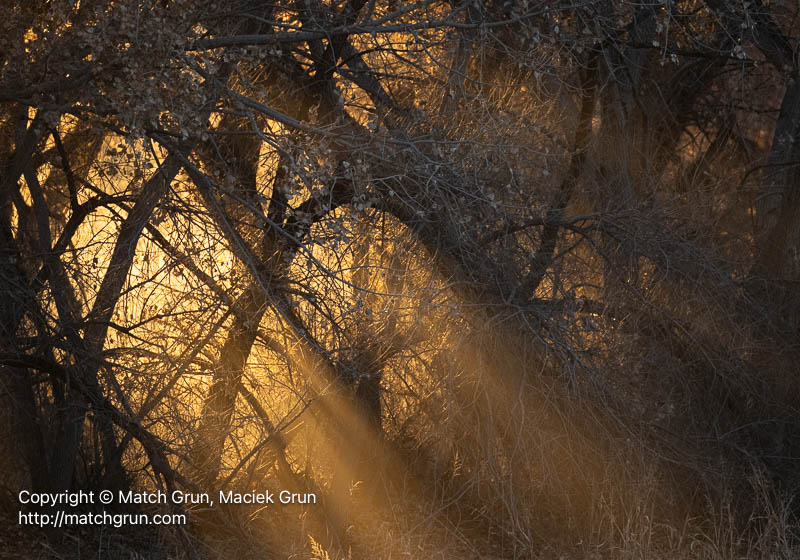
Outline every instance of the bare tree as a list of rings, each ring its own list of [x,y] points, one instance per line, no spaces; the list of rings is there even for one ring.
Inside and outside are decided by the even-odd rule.
[[[701,546],[712,557],[796,552],[797,385],[794,375],[798,354],[796,139],[799,124],[796,6],[785,2],[374,2],[350,0],[289,2],[160,0],[70,3],[10,6],[0,41],[7,60],[0,73],[0,365],[8,489],[287,489],[321,495],[320,509],[282,515],[278,522],[255,510],[196,512],[196,535],[226,519],[235,527],[257,522],[284,552],[301,545],[310,554],[391,554],[528,557],[547,550],[680,556]],[[379,524],[409,536],[377,552]]]

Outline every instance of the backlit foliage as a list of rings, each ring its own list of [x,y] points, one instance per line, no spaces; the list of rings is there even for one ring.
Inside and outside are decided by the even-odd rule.
[[[0,325],[1,491],[99,489],[315,492],[320,504],[269,509],[189,508],[189,531],[144,532],[129,548],[148,546],[167,557],[432,558],[632,557],[791,557],[797,553],[798,411],[800,197],[797,192],[800,124],[797,6],[790,2],[441,1],[54,0],[11,3],[0,24]]]

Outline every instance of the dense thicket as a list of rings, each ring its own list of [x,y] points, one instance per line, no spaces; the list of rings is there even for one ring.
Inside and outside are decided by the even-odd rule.
[[[17,491],[287,489],[319,494],[322,503],[310,508],[190,510],[192,525],[142,545],[154,554],[227,557],[236,554],[523,558],[559,553],[616,557],[790,557],[798,551],[800,299],[800,70],[796,3],[781,1],[433,1],[51,0],[12,3],[5,9],[0,40],[0,379],[1,489],[14,513]]]

